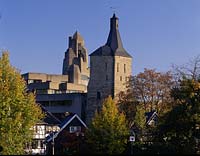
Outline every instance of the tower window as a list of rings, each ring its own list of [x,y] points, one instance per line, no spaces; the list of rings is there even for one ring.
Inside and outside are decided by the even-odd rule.
[[[122,81],[122,76],[120,76],[120,81]]]
[[[106,80],[108,80],[108,75],[106,75]]]
[[[126,73],[126,64],[124,64],[124,73]]]
[[[119,72],[119,63],[117,63],[117,72]]]
[[[107,72],[107,63],[105,63],[105,69]]]
[[[97,95],[97,99],[100,100],[101,98],[101,94],[98,90]]]

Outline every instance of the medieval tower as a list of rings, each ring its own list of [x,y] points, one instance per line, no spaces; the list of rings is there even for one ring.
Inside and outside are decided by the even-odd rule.
[[[114,98],[116,98],[118,93],[125,90],[125,82],[129,79],[127,78],[131,75],[132,67],[132,58],[124,48],[121,40],[119,31],[118,26],[119,19],[113,13],[113,17],[110,20],[110,30],[108,38],[106,44],[100,47],[90,54],[90,78],[88,86],[87,102],[86,113],[86,123],[89,123],[93,117],[96,110],[100,110],[98,109],[101,108],[103,100],[110,95]]]

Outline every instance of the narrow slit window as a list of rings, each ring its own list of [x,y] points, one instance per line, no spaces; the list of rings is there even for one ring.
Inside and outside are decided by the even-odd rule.
[[[126,64],[124,64],[124,73],[126,73]]]
[[[107,72],[107,63],[105,63],[105,69]]]
[[[99,92],[97,92],[97,99],[100,100],[101,98],[101,93]]]
[[[120,76],[120,81],[122,81],[122,76]]]
[[[117,63],[117,72],[119,72],[119,63]]]

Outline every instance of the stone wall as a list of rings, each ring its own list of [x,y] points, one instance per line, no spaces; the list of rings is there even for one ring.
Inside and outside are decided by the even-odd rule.
[[[132,58],[119,56],[115,56],[114,61],[115,59],[114,75],[114,97],[118,98],[117,97],[117,94],[121,91],[125,91],[126,89],[126,83],[128,79],[128,77],[130,77],[132,70]]]

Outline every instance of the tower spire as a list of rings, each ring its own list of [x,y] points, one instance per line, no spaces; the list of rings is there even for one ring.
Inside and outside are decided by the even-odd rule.
[[[114,12],[112,19],[111,17],[110,20],[110,30],[106,45],[110,46],[113,51],[114,51],[119,48],[120,49],[124,48],[123,47],[120,35],[118,28],[119,19],[116,16]]]

